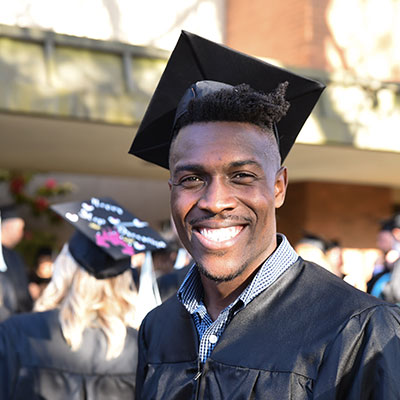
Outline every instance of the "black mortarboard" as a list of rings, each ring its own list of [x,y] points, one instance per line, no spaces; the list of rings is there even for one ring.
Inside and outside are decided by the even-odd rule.
[[[176,46],[170,57],[165,70],[154,93],[129,152],[149,162],[168,168],[168,157],[176,111],[178,104],[188,88],[193,84],[199,81],[208,80],[220,82],[232,85],[247,84],[257,91],[268,93],[274,91],[280,83],[288,81],[289,85],[287,89],[286,98],[291,105],[287,114],[277,125],[281,157],[284,160],[295,141],[297,136],[317,101],[325,86],[319,82],[300,76],[288,71],[188,32],[182,31]]]
[[[54,205],[50,207],[75,227],[76,231],[69,242],[70,253],[79,264],[98,279],[115,276],[125,271],[130,265],[130,256],[136,253],[166,248],[166,243],[158,233],[149,227],[148,223],[139,219],[124,209],[113,200],[109,198],[91,198],[90,200],[81,202],[71,202]]]

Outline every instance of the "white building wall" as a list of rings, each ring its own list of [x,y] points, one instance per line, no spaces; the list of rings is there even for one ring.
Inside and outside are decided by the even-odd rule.
[[[153,46],[168,50],[172,50],[179,35],[181,28],[218,42],[222,42],[224,38],[225,10],[225,0],[11,0],[0,0],[0,24],[11,25],[53,31],[57,33],[102,40],[118,41],[136,45]]]

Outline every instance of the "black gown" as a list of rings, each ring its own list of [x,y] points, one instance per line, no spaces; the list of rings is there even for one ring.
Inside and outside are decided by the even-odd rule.
[[[137,366],[137,333],[134,329],[128,328],[124,349],[120,356],[111,360],[105,360],[106,346],[106,338],[102,331],[94,328],[85,330],[79,351],[73,352],[63,338],[58,320],[58,309],[45,312],[14,315],[0,325],[0,400],[6,400],[10,399],[17,400],[117,400],[134,399],[136,364]]]
[[[355,289],[322,268],[300,259],[280,277],[280,278],[243,309],[237,313],[225,330],[209,358],[201,369],[198,359],[198,335],[192,318],[175,296],[148,314],[141,326],[139,337],[139,361],[137,375],[137,399],[150,400],[162,399],[175,400],[204,399],[217,400],[248,399],[301,400],[310,399],[327,400],[331,399],[388,400],[400,399],[400,309]]]
[[[4,273],[12,285],[13,285],[16,296],[17,301],[17,305],[16,312],[27,312],[32,310],[33,305],[33,301],[30,295],[28,288],[28,279],[27,268],[21,256],[14,250],[2,245],[4,259],[8,269]]]
[[[0,272],[0,322],[6,319],[11,315],[16,312],[17,308],[17,301],[16,294],[14,288],[7,277],[4,272]]]

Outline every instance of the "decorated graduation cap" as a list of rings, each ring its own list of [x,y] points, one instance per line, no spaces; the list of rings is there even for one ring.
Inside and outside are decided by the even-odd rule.
[[[69,202],[50,206],[53,210],[71,224],[76,230],[69,242],[69,250],[74,259],[86,270],[98,279],[103,279],[118,275],[130,267],[130,256],[140,252],[151,251],[164,248],[168,245],[157,232],[151,228],[147,222],[141,220],[123,208],[111,198],[93,198],[89,200],[80,202]]]
[[[154,93],[129,152],[149,162],[168,168],[169,149],[173,136],[173,128],[177,117],[184,112],[185,100],[190,94],[187,89],[196,96],[204,96],[214,89],[209,85],[208,90],[194,92],[191,86],[200,81],[212,81],[216,82],[215,90],[220,90],[222,86],[217,83],[235,86],[244,83],[249,85],[253,89],[260,92],[267,93],[274,91],[279,84],[287,81],[289,85],[286,94],[286,99],[290,104],[289,112],[277,123],[275,134],[279,137],[278,142],[282,161],[286,157],[295,141],[303,125],[311,112],[324,88],[321,83],[295,74],[291,72],[185,31],[182,32],[176,46],[171,55],[164,72]],[[180,102],[179,108],[177,116],[177,109]]]

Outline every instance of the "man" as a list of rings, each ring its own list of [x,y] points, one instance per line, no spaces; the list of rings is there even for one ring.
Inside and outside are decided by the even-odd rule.
[[[390,218],[382,221],[377,236],[377,247],[381,253],[375,263],[371,279],[367,283],[367,292],[374,296],[389,301],[384,297],[383,290],[384,288],[390,280],[394,266],[399,257],[399,253],[397,247],[396,239],[393,233],[394,227],[394,218]]]
[[[171,210],[180,239],[195,261],[177,294],[147,315],[140,329],[136,399],[400,399],[400,375],[397,366],[400,355],[400,316],[398,309],[355,289],[317,265],[303,260],[297,255],[284,236],[276,232],[275,210],[283,204],[287,185],[287,170],[281,164],[323,89],[322,85],[184,32],[171,56],[130,151],[139,157],[170,169]]]
[[[323,267],[329,271],[333,273],[333,271],[327,259],[326,255],[327,245],[327,241],[321,237],[314,234],[309,233],[305,233],[301,239],[297,243],[294,248],[297,254],[305,260],[313,262]]]
[[[326,254],[326,258],[330,267],[332,272],[337,276],[343,279],[346,279],[346,275],[344,273],[344,267],[343,250],[339,241],[334,239],[327,242]]]
[[[379,274],[373,277],[370,284],[371,290],[371,294],[378,296],[388,302],[400,305],[400,261],[399,254],[400,232],[400,214],[394,214],[387,223],[389,225],[391,234],[393,239],[392,247],[385,255],[385,269]]]
[[[27,268],[22,258],[13,248],[20,242],[23,237],[25,224],[24,220],[19,213],[18,207],[13,204],[1,207],[0,211],[2,220],[1,227],[1,242],[3,255],[6,267],[4,273],[14,290],[17,304],[13,312],[27,312],[32,310],[33,302],[28,289],[28,279]]]

